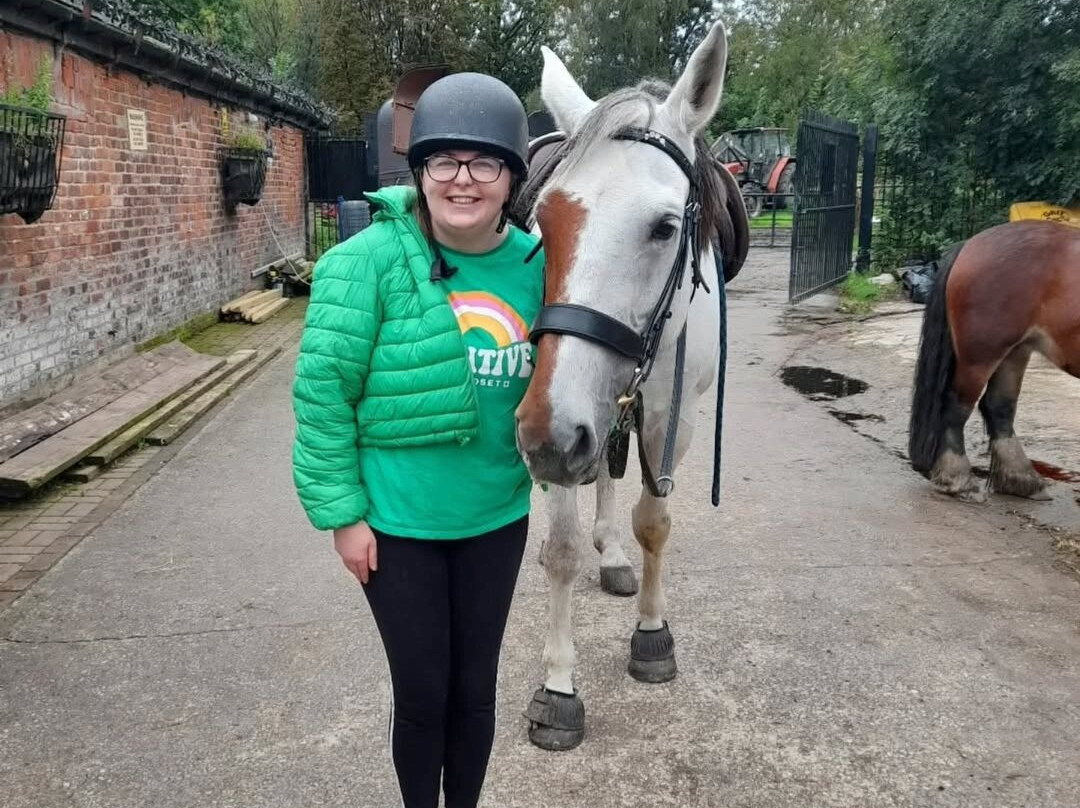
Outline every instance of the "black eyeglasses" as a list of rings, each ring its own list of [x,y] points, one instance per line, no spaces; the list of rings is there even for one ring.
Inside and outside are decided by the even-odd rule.
[[[426,171],[429,177],[436,182],[451,182],[458,176],[461,166],[465,166],[473,181],[484,184],[493,183],[500,177],[504,162],[496,158],[485,156],[476,157],[469,160],[460,160],[444,155],[437,155],[428,158],[425,162]]]

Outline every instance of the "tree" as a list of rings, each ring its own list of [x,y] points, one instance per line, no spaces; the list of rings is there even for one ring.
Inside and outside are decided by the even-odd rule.
[[[142,0],[137,6],[139,15],[147,15],[168,22],[184,33],[194,34],[206,41],[237,53],[243,51],[244,31],[240,16],[240,0]]]
[[[579,0],[568,4],[567,52],[563,54],[571,71],[592,97],[600,97],[618,88],[634,85],[647,77],[671,82],[681,72],[693,50],[701,41],[715,19],[713,4],[702,0]]]
[[[885,0],[750,0],[727,4],[720,16],[731,21],[728,83],[720,116],[724,129],[739,126],[779,126],[793,130],[803,109],[810,106],[835,114],[858,117],[867,112],[872,93],[863,80],[883,56],[880,30],[876,22]]]
[[[959,166],[965,161],[974,162],[1010,200],[1041,199],[1067,203],[1080,199],[1080,4],[1058,0],[954,0],[946,5],[933,0],[891,0],[885,22],[894,52],[884,91],[874,105],[876,116],[889,136],[909,151],[926,154]]]
[[[464,64],[465,69],[487,73],[502,79],[523,98],[538,85],[542,69],[541,45],[556,46],[563,37],[566,26],[564,8],[565,3],[560,0],[470,0],[467,9],[467,16],[474,32]]]

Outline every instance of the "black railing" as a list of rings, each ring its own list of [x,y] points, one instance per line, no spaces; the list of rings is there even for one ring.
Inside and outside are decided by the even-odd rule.
[[[308,137],[306,141],[308,182],[307,195],[310,202],[332,202],[342,198],[349,200],[362,199],[365,191],[375,190],[378,185],[376,176],[371,172],[368,157],[368,143],[361,137]]]
[[[306,207],[308,239],[306,253],[309,260],[316,261],[324,252],[338,243],[339,239],[338,212],[336,203],[320,202],[309,202]]]
[[[859,154],[859,134],[856,125],[812,110],[803,114],[798,131],[795,182],[795,208],[791,248],[791,270],[789,288],[789,302],[800,301],[841,282],[851,269],[857,202],[856,188]]]
[[[62,149],[66,119],[62,116],[38,112],[34,110],[0,104],[0,214],[17,213],[28,223],[35,221],[52,206],[60,173]]]
[[[752,247],[776,247],[785,248],[790,247],[793,229],[793,220],[795,195],[763,192],[744,192],[743,196],[750,218],[750,243]]]
[[[974,159],[947,160],[942,156],[934,157],[925,152],[911,152],[891,149],[886,145],[879,151],[875,190],[872,262],[876,269],[886,270],[909,263],[936,259],[948,245],[965,239],[985,228],[1008,220],[1008,201]]]
[[[247,149],[226,148],[221,150],[220,159],[223,191],[226,206],[231,209],[238,204],[255,205],[260,201],[265,183],[267,168],[267,152],[252,151]]]

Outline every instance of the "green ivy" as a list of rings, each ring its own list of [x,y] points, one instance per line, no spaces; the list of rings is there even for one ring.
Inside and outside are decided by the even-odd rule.
[[[52,62],[48,56],[43,56],[39,64],[38,70],[33,84],[28,87],[20,87],[10,84],[0,95],[0,103],[11,106],[22,107],[43,114],[48,113],[52,100]]]
[[[0,95],[0,104],[16,107],[17,111],[0,111],[0,130],[14,135],[16,143],[25,148],[33,141],[52,140],[52,135],[46,131],[46,116],[53,100],[52,91],[52,60],[47,56],[43,56],[39,64],[34,83],[28,87],[19,87],[11,82]]]
[[[229,132],[225,139],[225,145],[229,148],[245,151],[262,153],[266,151],[266,140],[258,131],[250,127],[239,127]]]

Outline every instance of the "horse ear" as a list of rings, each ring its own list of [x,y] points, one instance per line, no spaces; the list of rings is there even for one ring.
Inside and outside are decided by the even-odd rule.
[[[685,128],[688,134],[694,135],[704,128],[716,113],[722,93],[727,61],[727,34],[723,23],[718,20],[703,41],[694,51],[685,70],[672,90],[664,106]]]
[[[552,114],[558,128],[569,135],[573,134],[587,115],[595,106],[595,102],[590,99],[574,79],[558,56],[547,47],[541,46],[544,62],[541,83],[541,96],[545,105]]]

